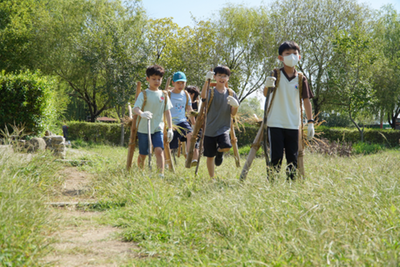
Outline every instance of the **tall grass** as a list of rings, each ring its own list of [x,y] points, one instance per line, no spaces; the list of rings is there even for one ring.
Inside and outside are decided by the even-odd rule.
[[[398,151],[388,151],[374,155],[341,158],[306,154],[305,161],[307,178],[291,183],[286,181],[283,172],[275,183],[266,182],[265,159],[255,159],[247,180],[242,183],[237,180],[241,169],[236,169],[233,158],[228,157],[216,171],[218,179],[209,180],[203,157],[198,177],[193,175],[195,169],[185,170],[183,157],[179,158],[176,174],[166,172],[166,179],[161,179],[146,170],[142,172],[135,168],[129,173],[124,171],[126,151],[117,147],[111,150],[101,152],[111,165],[104,162],[98,165],[100,170],[95,188],[104,201],[125,203],[125,207],[118,207],[108,211],[110,223],[124,228],[123,237],[126,241],[135,242],[140,248],[139,257],[131,263],[137,266],[307,266],[333,265],[358,266],[372,265],[385,266],[398,266],[400,262],[400,205],[399,171],[396,167],[400,159]]]
[[[0,266],[40,266],[39,261],[51,241],[46,237],[50,230],[51,220],[48,211],[43,204],[43,197],[47,191],[54,186],[55,182],[54,180],[56,168],[50,159],[53,159],[45,154],[36,155],[31,159],[25,155],[19,155],[7,153],[3,149],[0,153]]]

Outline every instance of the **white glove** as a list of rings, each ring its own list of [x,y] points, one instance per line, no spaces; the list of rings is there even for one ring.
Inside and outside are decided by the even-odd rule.
[[[149,111],[145,111],[141,113],[140,116],[145,119],[152,119],[152,115],[154,115]]]
[[[172,129],[170,129],[172,128],[168,129],[167,134],[167,142],[170,143],[172,141],[174,134]]]
[[[228,96],[227,99],[228,100],[227,103],[233,107],[237,108],[238,106],[239,108],[239,104],[238,102],[234,97],[230,96]]]
[[[275,87],[275,84],[276,78],[272,76],[268,76],[266,80],[265,88],[266,87]]]
[[[205,78],[206,82],[208,79],[212,80],[214,76],[215,72],[211,71],[208,71]]]
[[[308,140],[314,139],[313,138],[315,133],[314,128],[314,123],[308,123],[308,127],[307,136]]]

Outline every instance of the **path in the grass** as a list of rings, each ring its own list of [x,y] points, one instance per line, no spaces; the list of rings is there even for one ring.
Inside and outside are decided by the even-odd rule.
[[[117,235],[120,229],[109,226],[101,225],[97,220],[102,217],[102,212],[85,211],[74,206],[68,206],[64,207],[53,207],[54,214],[57,219],[58,229],[52,236],[56,241],[53,245],[53,251],[44,259],[44,263],[49,263],[55,266],[119,266],[125,263],[130,259],[135,257],[134,249],[138,248],[133,243],[123,242]],[[60,172],[60,176],[65,177],[65,182],[58,195],[56,193],[52,202],[61,202],[65,203],[78,202],[95,202],[96,200],[90,197],[88,190],[92,177],[87,172],[79,171],[74,167],[66,167]]]

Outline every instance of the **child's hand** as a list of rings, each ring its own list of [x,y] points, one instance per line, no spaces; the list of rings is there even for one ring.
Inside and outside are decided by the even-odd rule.
[[[174,133],[173,135],[173,131],[172,128],[169,128],[167,132],[167,142],[170,143],[172,141],[173,137]]]
[[[236,108],[239,107],[239,103],[238,102],[234,97],[230,96],[227,97],[228,102],[229,106],[230,104],[231,106]]]
[[[268,76],[266,80],[266,82],[265,87],[271,88],[269,87],[275,87],[275,84],[276,78],[272,76]]]
[[[149,111],[145,111],[141,113],[140,116],[145,119],[152,119],[152,115],[154,115]]]
[[[314,128],[314,123],[308,123],[307,136],[308,140],[314,139],[313,138],[315,133]]]
[[[209,78],[211,80],[213,77],[215,73],[212,71],[208,71],[205,78],[206,82]]]

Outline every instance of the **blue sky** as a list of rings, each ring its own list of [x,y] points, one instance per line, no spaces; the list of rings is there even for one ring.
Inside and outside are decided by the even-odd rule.
[[[217,11],[229,3],[238,4],[243,4],[247,6],[259,6],[263,4],[267,5],[273,2],[272,0],[219,0],[201,0],[197,1],[185,0],[142,0],[143,5],[146,10],[147,15],[151,18],[156,18],[173,17],[174,22],[178,24],[180,27],[189,26],[194,26],[191,18],[192,14],[196,19],[205,19],[210,17],[214,13],[216,15]],[[364,3],[371,7],[371,8],[378,9],[382,6],[388,4],[393,4],[395,8],[400,12],[400,0],[356,0],[360,3]]]

